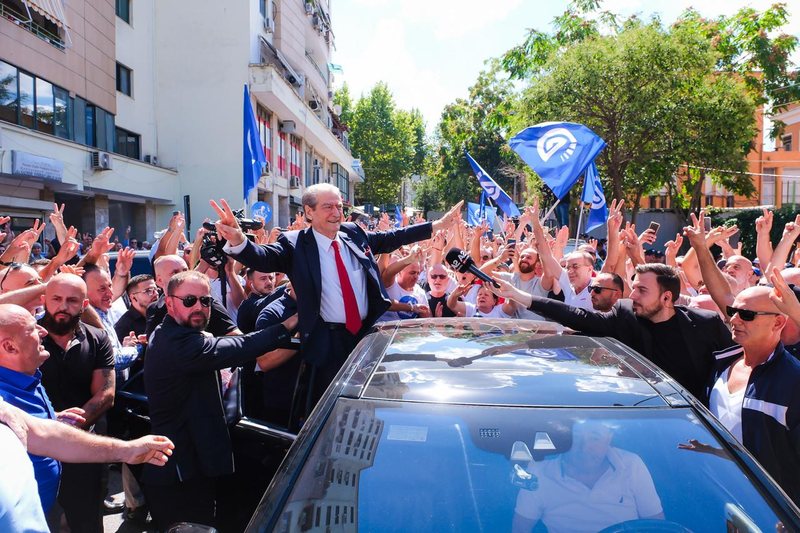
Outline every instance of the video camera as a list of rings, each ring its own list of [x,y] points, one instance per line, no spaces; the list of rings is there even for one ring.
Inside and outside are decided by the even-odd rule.
[[[226,241],[217,234],[215,225],[211,222],[203,222],[203,226],[207,231],[203,236],[200,252],[201,258],[215,268],[220,269],[224,266],[227,261],[227,255],[222,251]],[[234,216],[243,232],[245,232],[247,238],[253,241],[253,236],[246,232],[262,229],[263,223],[257,220],[244,218],[244,210],[233,211]]]

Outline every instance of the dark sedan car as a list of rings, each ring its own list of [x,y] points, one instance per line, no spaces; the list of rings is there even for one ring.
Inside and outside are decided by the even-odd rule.
[[[551,323],[478,319],[415,320],[383,324],[361,342],[296,439],[253,516],[247,531],[606,531],[800,531],[800,512],[738,442],[674,381],[627,347],[611,339],[574,335]]]

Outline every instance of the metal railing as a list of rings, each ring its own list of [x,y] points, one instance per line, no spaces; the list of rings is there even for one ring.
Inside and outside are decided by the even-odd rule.
[[[0,3],[0,18],[4,18],[17,25],[26,29],[44,41],[54,46],[60,50],[65,50],[65,42],[61,37],[50,32],[43,27],[32,20],[28,20],[26,16],[13,10],[10,6]]]

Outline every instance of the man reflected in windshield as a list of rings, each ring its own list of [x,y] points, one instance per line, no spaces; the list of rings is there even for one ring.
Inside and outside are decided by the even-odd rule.
[[[647,467],[638,455],[612,446],[613,430],[610,425],[601,421],[576,421],[573,428],[573,442],[569,451],[530,465],[527,470],[538,478],[538,487],[534,490],[521,489],[517,497],[512,531],[528,533],[541,520],[550,532],[595,532],[614,524],[637,519],[664,519],[662,505]]]

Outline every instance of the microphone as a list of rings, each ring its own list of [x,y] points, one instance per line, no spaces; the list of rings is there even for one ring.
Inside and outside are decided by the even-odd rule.
[[[481,280],[486,283],[490,283],[499,288],[499,284],[489,276],[480,270],[468,253],[456,247],[449,249],[445,259],[449,266],[460,273],[471,273]]]

